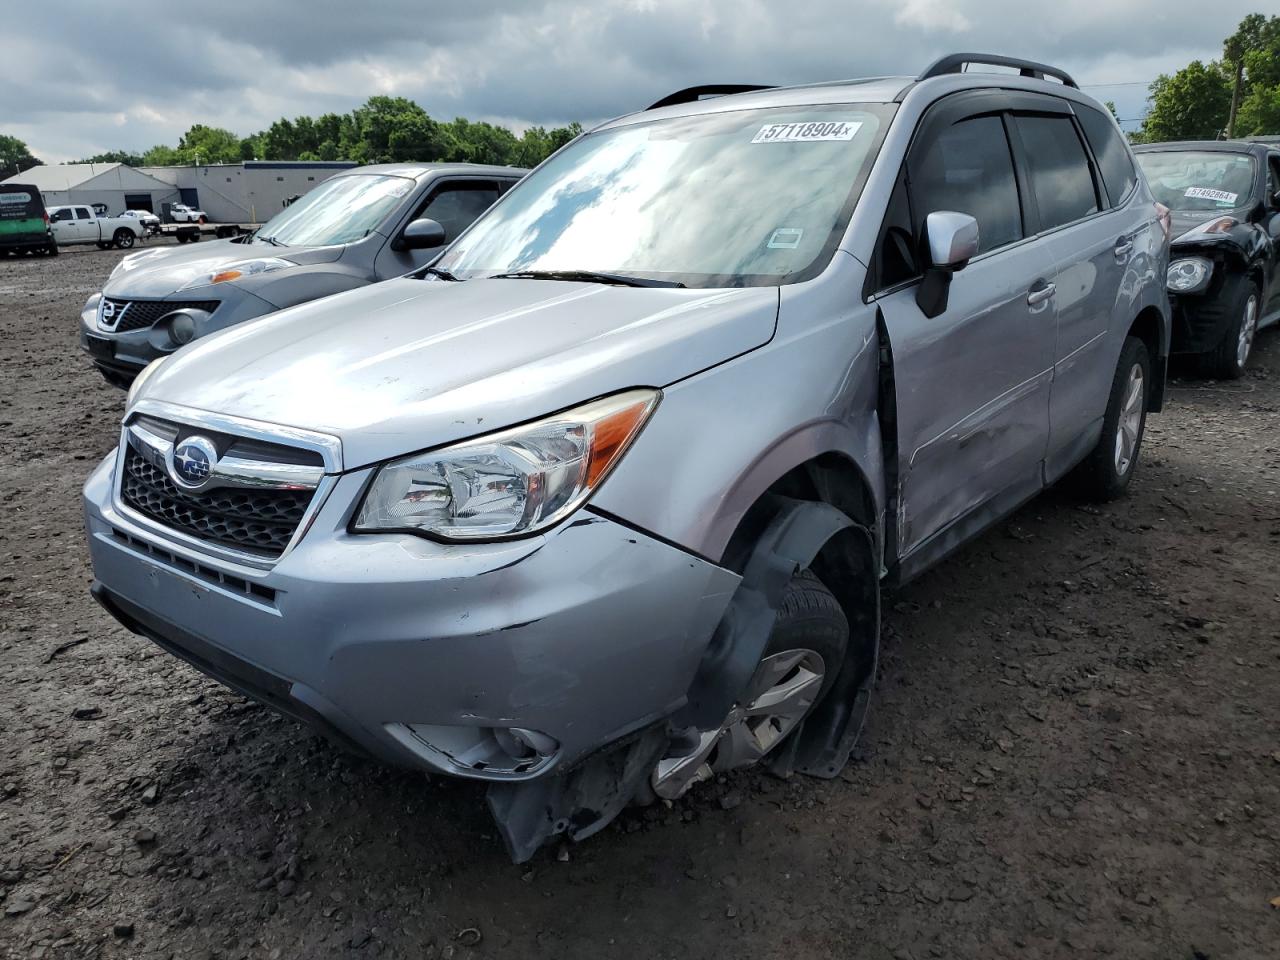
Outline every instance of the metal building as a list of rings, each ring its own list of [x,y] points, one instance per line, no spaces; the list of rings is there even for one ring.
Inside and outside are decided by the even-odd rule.
[[[83,163],[56,165],[39,165],[8,178],[3,182],[17,182],[34,185],[40,190],[46,207],[70,204],[104,204],[109,213],[115,215],[126,209],[143,209],[159,213],[164,203],[179,202],[179,196],[173,185],[120,163]]]
[[[169,189],[177,191],[176,201],[205,211],[212,223],[261,223],[278,213],[290,199],[301,195],[335,173],[358,165],[348,161],[246,161],[242,163],[139,168],[143,174],[171,185]]]

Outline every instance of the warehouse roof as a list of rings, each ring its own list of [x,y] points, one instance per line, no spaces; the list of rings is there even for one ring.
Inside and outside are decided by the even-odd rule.
[[[95,180],[94,187],[101,189],[173,189],[169,185],[123,164],[118,163],[88,163],[49,165],[38,165],[4,180],[32,185],[43,192],[62,191],[78,189]]]

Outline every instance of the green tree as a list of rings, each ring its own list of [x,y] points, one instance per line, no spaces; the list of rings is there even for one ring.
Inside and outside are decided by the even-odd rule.
[[[41,161],[33,156],[25,143],[16,137],[0,134],[0,179],[22,172],[35,166],[41,165]]]
[[[1258,27],[1253,46],[1243,56],[1245,80],[1234,133],[1243,136],[1280,134],[1280,16],[1274,16]]]
[[[1160,75],[1149,87],[1151,106],[1137,139],[1143,142],[1157,142],[1186,139],[1217,139],[1222,133],[1228,120],[1231,98],[1230,83],[1216,63],[1204,64],[1197,60],[1172,75]]]
[[[112,151],[105,151],[76,162],[83,163],[120,163],[131,166],[139,166],[143,164],[142,155],[127,150],[116,150]]]
[[[175,148],[162,144],[153,146],[142,155],[142,166],[172,166],[184,164],[181,153]]]
[[[181,163],[194,164],[238,163],[241,158],[240,138],[229,130],[197,124],[189,129],[179,141],[178,152],[182,157]]]

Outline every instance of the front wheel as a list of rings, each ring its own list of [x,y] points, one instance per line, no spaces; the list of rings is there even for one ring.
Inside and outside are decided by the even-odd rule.
[[[132,248],[136,239],[134,234],[129,230],[125,228],[120,228],[113,234],[113,241],[116,247],[123,250]]]
[[[827,693],[840,672],[849,638],[849,624],[836,598],[811,570],[799,571],[788,584],[767,645],[753,675],[732,710],[717,729],[700,732],[692,753],[660,760],[651,777],[651,787],[658,798],[677,799],[695,784],[729,771],[755,765],[780,746]]]
[[[1124,495],[1135,469],[1143,438],[1151,379],[1151,360],[1145,343],[1139,338],[1131,336],[1126,339],[1114,374],[1100,438],[1094,449],[1076,469],[1075,480],[1082,493],[1092,499],[1106,502]]]
[[[1238,379],[1243,375],[1257,329],[1260,295],[1258,287],[1252,280],[1242,279],[1228,296],[1228,324],[1222,340],[1217,349],[1206,355],[1207,374],[1220,379]]]

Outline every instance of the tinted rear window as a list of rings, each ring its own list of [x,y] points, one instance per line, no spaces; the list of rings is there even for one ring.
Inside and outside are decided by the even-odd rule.
[[[1016,122],[1027,157],[1032,188],[1040,214],[1040,229],[1045,230],[1081,219],[1098,211],[1097,197],[1087,156],[1072,121],[1066,116],[1017,116]]]
[[[1117,205],[1125,198],[1136,183],[1136,172],[1130,156],[1117,127],[1111,118],[1094,109],[1076,105],[1077,115],[1099,166],[1101,175],[1112,205]]]

